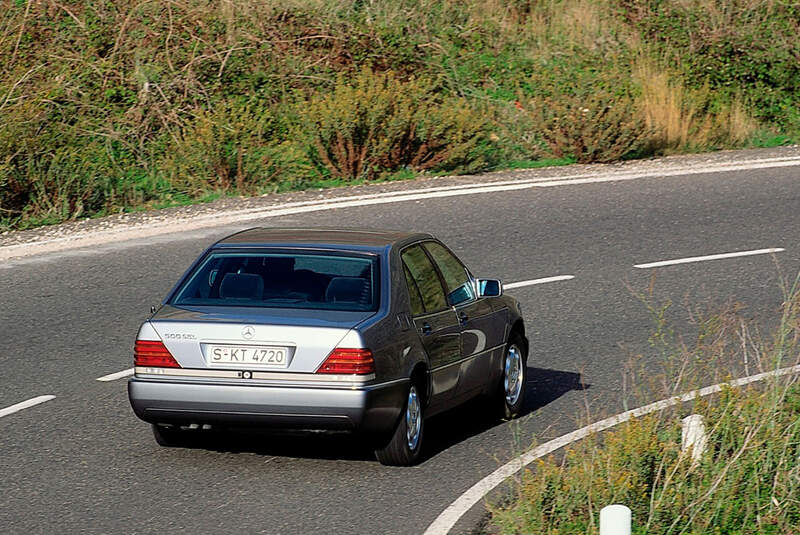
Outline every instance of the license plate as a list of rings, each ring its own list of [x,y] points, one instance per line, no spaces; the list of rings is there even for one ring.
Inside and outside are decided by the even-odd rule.
[[[207,360],[210,365],[225,365],[258,366],[285,368],[288,364],[288,350],[286,347],[266,346],[243,346],[221,345],[209,345],[207,351]]]

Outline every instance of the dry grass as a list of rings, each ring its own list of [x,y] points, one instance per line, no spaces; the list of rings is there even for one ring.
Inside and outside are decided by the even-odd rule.
[[[249,194],[277,188],[292,188],[329,180],[385,176],[395,170],[459,172],[506,165],[573,152],[581,161],[737,146],[751,142],[758,127],[786,128],[775,133],[791,136],[800,126],[799,22],[794,7],[778,0],[390,0],[219,0],[104,0],[0,0],[0,223],[2,230],[164,203],[185,202],[222,192]],[[431,93],[423,107],[443,124],[414,120],[414,139],[378,147],[372,140],[362,163],[363,141],[353,138],[353,151],[337,132],[321,140],[303,134],[314,128],[305,110],[335,95],[339,80],[352,82],[366,68],[379,79],[390,71],[401,83],[398,90],[415,91],[413,80],[429,79]],[[278,124],[259,137],[234,126],[225,129],[226,111],[249,108]],[[549,102],[575,125],[544,123],[514,112],[516,100],[529,110],[529,103]],[[327,114],[346,133],[364,127],[362,112],[352,107]],[[398,131],[392,120],[402,114],[389,113],[380,129]],[[596,110],[597,124],[587,125],[587,108]],[[416,95],[398,95],[397,100],[413,100]],[[638,143],[652,131],[650,143]]]
[[[740,144],[751,137],[758,128],[758,124],[746,111],[740,100],[734,100],[717,112],[713,112],[707,109],[709,97],[707,88],[697,91],[689,91],[677,77],[647,61],[641,61],[637,64],[634,75],[641,88],[641,93],[637,105],[645,117],[647,126],[653,132],[651,144],[661,152],[671,152],[685,149],[696,150],[710,147],[720,144]]]
[[[512,504],[493,509],[492,534],[543,533],[555,535],[598,534],[597,516],[602,506],[622,502],[633,510],[633,533],[637,535],[729,533],[739,535],[800,534],[800,383],[795,375],[770,378],[754,386],[723,389],[722,393],[625,423],[601,436],[591,436],[567,449],[561,461],[552,457],[540,460],[525,473]],[[800,360],[800,289],[796,279],[794,285],[785,289],[785,298],[772,339],[762,341],[754,334],[736,306],[728,306],[716,314],[692,314],[699,332],[694,347],[677,344],[662,320],[665,306],[655,306],[657,329],[650,341],[670,354],[669,373],[656,381],[651,373],[638,377],[649,389],[649,399],[668,397],[700,386],[698,382],[720,382],[747,373],[752,374],[797,365]],[[681,451],[680,419],[690,413],[703,414],[709,443],[698,464],[693,461],[689,451]]]

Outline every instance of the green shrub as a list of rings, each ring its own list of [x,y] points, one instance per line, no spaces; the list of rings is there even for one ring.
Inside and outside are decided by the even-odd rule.
[[[584,70],[578,62],[558,62],[543,69],[531,78],[530,85],[533,96],[520,95],[515,105],[518,111],[518,120],[526,123],[534,135],[528,134],[528,149],[536,156],[574,157],[579,163],[609,162],[642,152],[647,146],[652,133],[642,113],[636,107],[631,79],[620,72],[594,72]]]
[[[643,154],[794,141],[800,136],[800,13],[795,2],[772,0],[460,0],[295,0],[209,1],[67,0],[56,2],[4,0],[0,5],[0,193],[0,224],[5,228],[206,198],[211,194],[244,194],[428,172],[465,172],[570,153],[582,161],[600,161]],[[642,149],[635,109],[640,110],[654,136]],[[640,83],[639,64],[650,67],[653,83]],[[524,113],[512,105],[518,99]]]
[[[800,43],[800,3],[769,0],[698,0],[685,2],[676,0],[622,0],[618,9],[625,19],[639,30],[642,40],[651,44],[659,56],[666,58],[676,70],[682,72],[691,87],[699,88],[707,84],[722,103],[744,92],[756,118],[781,125],[796,133],[800,130],[800,111],[797,104],[800,97]]]
[[[208,110],[201,108],[196,111],[192,120],[181,130],[179,138],[169,143],[161,168],[173,186],[193,198],[209,191],[226,192],[234,191],[242,194],[253,194],[276,190],[279,186],[310,174],[311,170],[309,162],[305,161],[300,148],[288,138],[285,121],[272,110],[257,104],[232,101],[221,101]]]
[[[29,219],[52,223],[106,210],[113,206],[116,189],[113,178],[115,162],[107,140],[86,131],[85,125],[70,115],[62,116],[63,111],[52,105],[29,102],[4,111],[4,123],[0,129],[0,210],[4,226],[26,224],[21,222]],[[69,124],[70,119],[78,124]]]
[[[785,375],[743,388],[725,388],[719,393],[624,423],[600,435],[593,435],[569,447],[560,462],[552,457],[536,461],[525,473],[513,502],[492,509],[493,534],[544,533],[556,535],[597,534],[599,509],[618,502],[632,509],[634,535],[687,534],[791,534],[800,532],[800,439],[800,382],[796,375]],[[674,374],[654,379],[653,384],[664,382],[664,392],[649,392],[658,399],[684,392],[684,388],[707,374],[731,377],[745,352],[750,357],[751,372],[795,365],[800,359],[800,293],[796,285],[788,291],[772,343],[755,343],[736,308],[702,319],[695,348],[671,347],[683,361]],[[706,450],[696,463],[687,451],[681,451],[681,418],[690,413],[703,414],[708,441]],[[652,378],[652,372],[638,379],[644,381]]]
[[[341,76],[332,92],[314,96],[306,103],[301,103],[298,113],[299,128],[313,158],[332,176],[341,179],[373,179],[387,172],[408,168],[414,171],[439,170],[474,170],[486,165],[479,152],[486,125],[486,120],[469,108],[464,99],[439,97],[430,81],[420,78],[403,82],[391,73],[377,74],[364,69],[351,81]]]

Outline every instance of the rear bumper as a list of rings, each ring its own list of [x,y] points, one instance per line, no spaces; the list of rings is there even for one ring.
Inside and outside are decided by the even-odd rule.
[[[376,385],[352,387],[293,387],[177,382],[132,378],[128,384],[129,399],[135,414],[144,421],[154,423],[187,424],[195,423],[240,426],[255,426],[279,428],[361,431],[371,433],[385,433],[392,430],[403,408],[408,380],[402,380]]]

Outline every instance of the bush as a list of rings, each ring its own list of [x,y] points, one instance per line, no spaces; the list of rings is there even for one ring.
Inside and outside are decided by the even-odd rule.
[[[61,117],[51,104],[25,103],[4,113],[4,123],[0,129],[0,220],[4,225],[24,226],[28,222],[55,222],[109,210],[125,195],[114,181],[116,163],[112,141],[92,134],[83,122],[77,121],[73,116]]]
[[[536,94],[530,97],[520,96],[515,105],[542,143],[529,144],[529,149],[536,156],[574,157],[579,163],[608,162],[642,152],[647,146],[652,134],[647,125],[644,117],[636,107],[630,80],[618,73],[587,73],[574,64],[562,64],[552,67],[561,71],[554,73],[545,69],[532,78],[531,85]],[[561,86],[567,79],[571,79],[569,86]]]
[[[606,93],[598,92],[582,98],[545,99],[528,101],[525,109],[529,109],[530,118],[552,154],[559,158],[573,156],[578,163],[608,162],[618,160],[626,156],[637,154],[647,145],[650,135],[644,120],[634,107],[633,100],[627,97],[620,98]]]
[[[253,194],[276,190],[281,185],[310,174],[310,164],[303,156],[300,147],[288,138],[285,121],[268,108],[254,104],[235,101],[221,101],[208,110],[201,108],[195,111],[193,120],[183,128],[178,138],[169,143],[161,168],[173,186],[191,197],[196,197],[209,191],[224,192],[235,191],[241,194]]]
[[[800,12],[795,2],[774,0],[555,0],[548,2],[485,0],[302,0],[233,2],[108,0],[102,2],[5,0],[0,9],[0,172],[0,226],[8,228],[205,198],[211,193],[247,194],[327,183],[429,172],[466,172],[561,154],[573,154],[582,161],[600,161],[643,154],[794,141],[800,134]],[[654,136],[643,144],[640,116]],[[641,63],[652,76],[641,76]]]
[[[756,117],[766,122],[778,124],[794,132],[800,131],[800,112],[797,105],[800,94],[800,41],[797,37],[800,30],[800,6],[795,2],[740,0],[677,1],[673,0],[622,0],[619,11],[627,21],[639,30],[642,40],[651,43],[657,55],[668,59],[674,69],[682,73],[691,87],[708,86],[720,101],[726,101],[743,92]]]
[[[480,152],[487,124],[483,118],[469,108],[463,99],[440,97],[430,81],[420,78],[403,82],[391,73],[379,74],[363,69],[351,82],[342,76],[331,93],[313,96],[307,103],[302,103],[298,112],[299,130],[308,147],[310,155],[333,177],[341,179],[373,179],[389,172],[405,168],[415,171],[440,170],[472,171],[483,167],[486,163]]]
[[[800,533],[800,439],[800,382],[795,374],[771,378],[750,387],[725,388],[718,394],[624,423],[600,436],[593,435],[569,447],[560,462],[551,457],[540,460],[525,472],[514,502],[493,510],[494,533],[546,533],[556,535],[597,533],[599,509],[617,502],[632,508],[635,535],[726,533],[743,535]],[[742,356],[749,357],[750,372],[796,366],[800,357],[800,294],[797,283],[787,294],[772,344],[756,343],[736,307],[701,319],[696,346],[691,351],[679,345],[671,349],[683,360],[677,373],[656,379],[651,385],[664,380],[664,392],[655,395],[659,399],[682,393],[708,371],[713,375],[737,376],[736,367],[742,365]],[[703,414],[708,441],[705,453],[695,463],[688,451],[681,451],[680,418],[689,413]],[[657,346],[667,339],[656,335]],[[653,378],[651,373],[640,377],[643,381]]]

